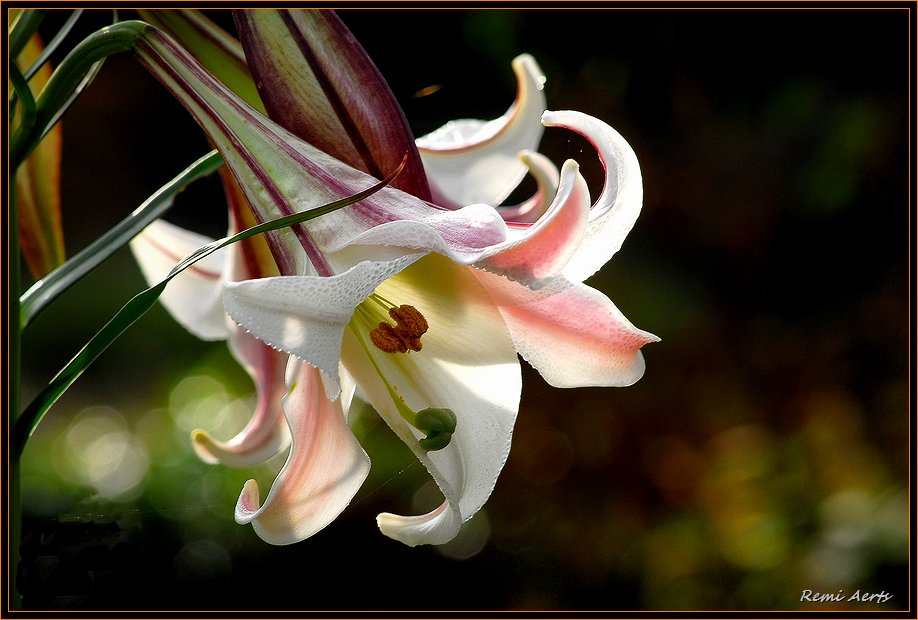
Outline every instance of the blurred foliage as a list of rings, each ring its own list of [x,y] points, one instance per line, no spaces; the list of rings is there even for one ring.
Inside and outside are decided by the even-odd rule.
[[[268,546],[231,518],[236,496],[248,476],[267,488],[280,461],[248,472],[205,465],[192,454],[188,435],[198,425],[226,438],[242,425],[252,405],[251,382],[221,344],[198,342],[157,309],[125,335],[61,400],[26,450],[24,469],[25,538],[22,586],[26,608],[155,609],[441,609],[602,610],[635,609],[902,609],[908,605],[909,414],[908,299],[909,80],[908,12],[903,10],[620,10],[342,11],[342,16],[382,69],[419,135],[455,117],[489,118],[504,113],[516,89],[508,61],[519,52],[530,51],[546,71],[549,108],[581,110],[606,120],[631,142],[643,167],[645,209],[620,253],[593,280],[635,324],[663,337],[645,350],[647,375],[629,389],[553,390],[528,367],[512,453],[490,501],[456,542],[444,548],[407,548],[377,533],[377,512],[425,510],[438,500],[423,469],[367,406],[358,405],[353,427],[373,460],[370,478],[341,518],[309,541],[283,548]],[[62,192],[69,255],[116,222],[208,147],[202,135],[178,104],[129,57],[112,58],[65,120]],[[126,252],[65,296],[25,332],[24,397],[28,398],[143,282]],[[199,182],[180,196],[169,220],[217,237],[227,226],[218,183]],[[542,144],[555,161],[576,157],[594,188],[603,174],[588,142],[552,128]],[[886,591],[894,596],[885,604],[800,602],[803,592]],[[441,87],[430,96],[413,97],[428,85]]]

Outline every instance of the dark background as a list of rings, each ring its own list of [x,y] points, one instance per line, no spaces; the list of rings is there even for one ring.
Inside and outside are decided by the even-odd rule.
[[[523,51],[534,55],[545,73],[548,108],[580,110],[605,120],[629,140],[642,166],[645,196],[643,212],[621,251],[589,283],[605,292],[635,324],[663,338],[645,349],[647,374],[628,389],[553,389],[525,364],[523,396],[511,456],[488,504],[458,541],[444,549],[405,547],[378,534],[374,516],[383,510],[409,514],[429,491],[427,475],[370,410],[362,409],[355,428],[374,462],[370,478],[341,517],[314,538],[286,548],[269,547],[231,517],[243,480],[254,475],[266,490],[273,470],[235,471],[200,463],[190,450],[190,428],[204,425],[227,437],[242,425],[251,404],[251,384],[220,343],[202,343],[185,333],[159,307],[137,324],[60,401],[27,448],[24,467],[23,589],[26,609],[415,610],[819,609],[886,610],[908,607],[909,401],[911,170],[908,157],[914,126],[909,37],[915,15],[902,8],[803,8],[778,5],[769,8],[529,10],[345,10],[340,13],[384,73],[418,136],[453,118],[493,118],[505,112],[516,91],[509,60]],[[209,148],[201,132],[180,106],[128,55],[113,57],[64,121],[63,215],[68,252],[72,254],[111,226]],[[121,252],[37,319],[24,335],[24,398],[28,398],[144,283],[128,252]],[[218,182],[210,178],[182,193],[168,219],[216,237],[227,225]],[[557,163],[575,157],[595,188],[603,173],[589,144],[566,131],[550,129],[541,149]],[[822,604],[800,602],[802,590],[892,593],[890,602]],[[109,11],[90,11],[80,19],[83,35],[107,23]],[[65,18],[62,12],[45,22],[48,33]],[[430,96],[413,96],[432,84],[441,88]],[[231,28],[225,13],[212,16]]]

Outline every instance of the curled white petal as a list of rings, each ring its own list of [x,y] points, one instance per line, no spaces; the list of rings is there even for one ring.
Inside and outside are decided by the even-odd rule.
[[[416,140],[431,186],[435,202],[447,205],[462,205],[481,203],[496,205],[504,200],[526,174],[526,168],[517,158],[519,151],[536,149],[543,132],[539,117],[546,107],[543,89],[545,78],[534,59],[528,55],[521,55],[514,59],[512,65],[518,81],[518,94],[514,103],[502,117],[491,121],[469,120],[452,121],[443,127]]]
[[[234,519],[240,524],[251,523],[259,537],[272,544],[283,545],[301,541],[325,527],[344,510],[365,479],[370,467],[369,459],[346,424],[339,402],[328,401],[318,371],[307,364],[301,364],[284,403],[284,411],[291,429],[292,441],[290,453],[263,504],[259,506],[259,488],[254,480],[247,480],[237,502]]]
[[[553,162],[540,153],[528,150],[520,151],[519,158],[527,167],[530,174],[536,182],[537,188],[533,196],[516,205],[499,207],[499,211],[504,220],[510,222],[532,223],[536,221],[548,210],[558,189],[560,178],[560,172]]]
[[[630,145],[619,133],[599,119],[574,111],[546,111],[542,118],[545,125],[564,127],[580,133],[594,145],[605,169],[605,178],[602,191],[591,210],[588,224],[582,243],[563,271],[563,275],[569,279],[581,282],[598,270],[619,250],[638,217],[642,206],[643,194],[641,171],[636,155]]]
[[[204,430],[198,428],[192,432],[192,445],[199,457],[207,463],[219,463],[232,467],[247,467],[256,465],[276,456],[289,446],[290,436],[287,423],[284,417],[281,402],[286,393],[284,374],[288,356],[270,347],[239,328],[234,326],[234,334],[229,340],[233,354],[254,379],[258,396],[256,407],[250,420],[240,432],[227,441],[219,441]]]
[[[385,535],[412,547],[423,544],[445,544],[455,537],[463,521],[460,512],[452,508],[449,501],[445,501],[435,509],[423,515],[403,516],[390,513],[380,513],[377,517],[377,524],[381,532]]]

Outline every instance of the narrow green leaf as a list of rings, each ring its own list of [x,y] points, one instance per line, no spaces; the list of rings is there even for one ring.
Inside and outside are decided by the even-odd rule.
[[[199,248],[177,264],[163,281],[133,297],[77,354],[32,401],[17,420],[11,432],[12,448],[15,455],[21,454],[26,442],[45,414],[91,363],[101,355],[117,338],[152,307],[170,280],[198,260],[223,247],[258,234],[286,227],[307,221],[362,200],[388,185],[403,169],[407,160],[407,155],[398,167],[383,180],[369,188],[350,197],[333,202],[318,208],[269,221],[250,228],[230,237],[218,240]]]
[[[45,307],[71,286],[81,279],[109,257],[127,244],[154,220],[167,212],[171,207],[176,196],[190,183],[211,174],[222,166],[223,160],[216,150],[199,159],[162,187],[127,217],[49,274],[30,287],[20,298],[22,312],[20,322],[21,328],[25,328]]]
[[[17,168],[51,126],[60,118],[61,109],[72,103],[74,93],[84,86],[87,75],[92,75],[92,71],[99,61],[112,54],[130,50],[136,40],[148,26],[142,22],[134,21],[125,21],[106,27],[92,34],[77,45],[58,66],[47,85],[36,99],[36,121],[30,132],[18,132],[12,136],[9,146],[9,161]]]
[[[65,261],[66,256],[61,213],[60,185],[62,150],[62,131],[60,127],[56,127],[43,136],[29,156],[16,171],[15,178],[19,197],[20,237],[22,255],[34,279],[42,278]],[[39,60],[47,49],[43,45],[40,37],[36,33],[23,49],[15,64],[20,70],[31,65],[32,69],[24,76],[32,92],[39,92],[47,83],[53,71],[49,64],[40,65]]]
[[[45,47],[44,51],[40,55],[26,72],[25,77],[27,81],[31,79],[31,77],[37,73],[71,30],[82,13],[83,9],[73,10],[70,16],[61,28]]]

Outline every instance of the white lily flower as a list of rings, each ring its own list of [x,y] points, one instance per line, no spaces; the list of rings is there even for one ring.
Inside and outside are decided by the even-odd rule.
[[[488,498],[508,455],[521,389],[518,352],[554,386],[628,385],[639,379],[645,367],[639,348],[657,337],[634,327],[603,294],[581,283],[614,255],[639,213],[642,196],[639,163],[624,138],[601,121],[576,112],[544,112],[541,75],[531,57],[515,61],[521,95],[505,116],[490,122],[462,121],[419,140],[420,154],[409,148],[409,163],[423,161],[427,177],[412,177],[402,187],[387,187],[361,202],[298,227],[292,235],[274,237],[271,247],[281,276],[238,279],[224,271],[222,297],[226,313],[245,330],[274,349],[291,354],[284,410],[293,437],[290,456],[261,507],[256,483],[247,482],[237,505],[237,521],[253,523],[260,536],[275,544],[295,543],[323,527],[348,504],[366,473],[366,457],[343,422],[354,384],[426,467],[445,496],[440,508],[421,516],[379,515],[381,532],[410,545],[447,543]],[[237,19],[250,64],[270,115],[293,132],[313,112],[309,105],[316,92],[307,82],[329,75],[328,63],[345,65],[331,85],[344,91],[327,96],[352,107],[337,116],[353,128],[348,146],[335,150],[334,130],[317,130],[329,155],[248,107],[163,34],[152,29],[136,50],[143,63],[187,105],[220,151],[259,220],[309,209],[366,188],[377,181],[369,173],[403,136],[404,123],[383,121],[392,139],[364,142],[374,110],[360,104],[363,91],[394,100],[363,52],[330,12],[242,12]],[[595,145],[606,170],[606,182],[594,205],[576,162],[567,161],[559,171],[535,151],[545,122],[580,132]],[[500,213],[496,208],[529,168],[540,186],[534,198]],[[273,86],[291,81],[290,69],[309,65],[310,71],[297,73],[308,85],[274,97]],[[338,55],[322,58],[314,42],[333,41]],[[201,295],[185,302],[194,305],[214,296]],[[427,201],[427,181],[436,202]]]

